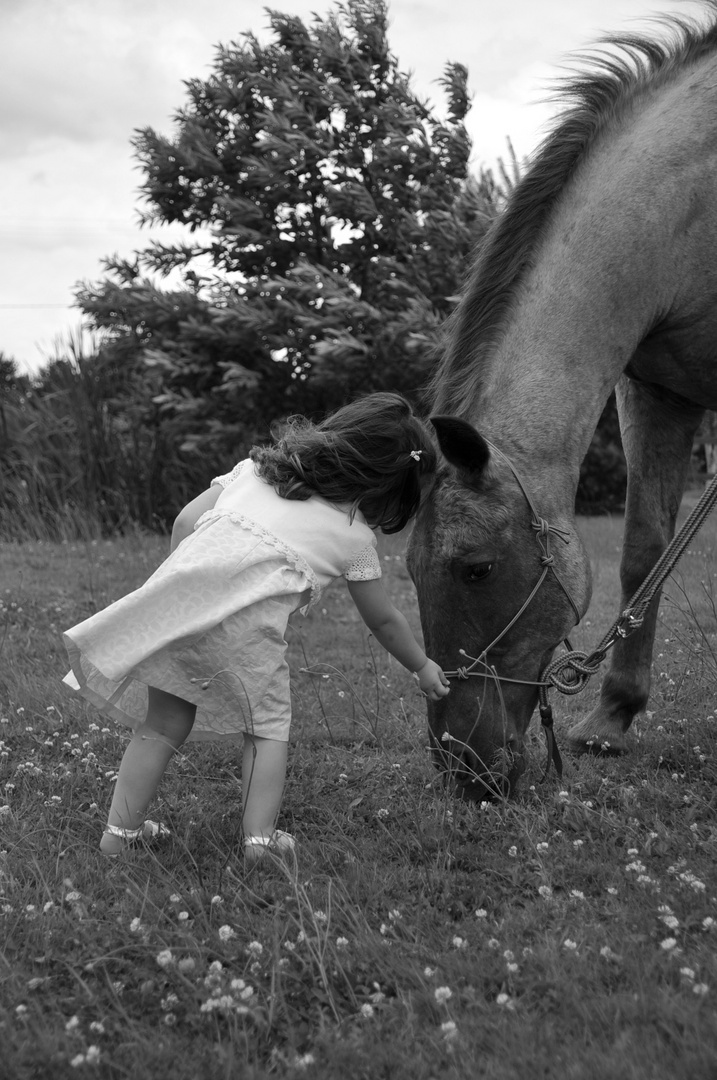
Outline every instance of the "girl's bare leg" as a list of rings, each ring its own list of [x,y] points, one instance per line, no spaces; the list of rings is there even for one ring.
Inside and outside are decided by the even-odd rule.
[[[270,839],[274,831],[283,793],[286,775],[288,751],[288,743],[245,734],[242,773],[243,805],[243,831],[245,837],[260,837]]]
[[[184,742],[191,731],[197,707],[183,699],[150,686],[146,720],[135,732],[125,751],[120,767],[108,818],[108,825],[131,830],[140,827],[144,821],[147,807],[154,797],[165,770],[174,753]],[[107,855],[116,854],[126,846],[126,840],[105,832],[100,843],[100,850]]]

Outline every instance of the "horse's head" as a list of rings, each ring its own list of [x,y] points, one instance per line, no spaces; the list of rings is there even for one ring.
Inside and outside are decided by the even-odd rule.
[[[538,483],[530,494],[522,489],[508,461],[496,453],[469,423],[456,418],[436,417],[433,421],[444,460],[431,490],[426,494],[409,544],[408,565],[417,589],[427,653],[447,671],[470,667],[472,658],[483,658],[472,670],[484,674],[452,679],[450,695],[429,706],[429,726],[436,763],[447,771],[464,797],[475,799],[511,793],[523,769],[523,739],[538,698],[537,682],[555,648],[576,622],[575,604],[580,614],[586,610],[590,594],[589,563],[574,527],[572,508],[565,509]],[[529,497],[547,519],[551,533],[537,534]],[[548,572],[532,599],[512,624],[549,566]],[[541,474],[538,462],[530,477]]]

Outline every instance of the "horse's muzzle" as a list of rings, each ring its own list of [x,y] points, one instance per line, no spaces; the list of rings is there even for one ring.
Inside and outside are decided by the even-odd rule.
[[[525,768],[521,746],[515,741],[497,750],[489,766],[482,761],[479,755],[468,746],[463,746],[460,750],[448,751],[440,744],[433,744],[433,762],[443,774],[445,783],[453,789],[462,800],[477,802],[508,798],[513,795],[519,779]]]

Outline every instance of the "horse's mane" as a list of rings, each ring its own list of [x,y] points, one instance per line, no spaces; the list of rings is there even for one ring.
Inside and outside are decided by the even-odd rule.
[[[663,42],[632,34],[606,37],[597,44],[611,46],[611,52],[599,50],[580,56],[589,66],[587,71],[579,72],[558,83],[559,95],[569,103],[538,150],[532,164],[512,192],[506,206],[481,243],[464,296],[446,328],[446,351],[427,389],[435,413],[466,414],[479,395],[482,375],[479,350],[496,343],[516,290],[532,260],[535,247],[563,189],[602,132],[620,118],[641,93],[675,77],[682,70],[717,50],[717,0],[704,0],[715,19],[705,27],[692,20],[669,16],[658,20],[668,31]]]

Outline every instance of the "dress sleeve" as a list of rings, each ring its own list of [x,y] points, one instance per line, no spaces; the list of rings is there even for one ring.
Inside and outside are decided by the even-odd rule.
[[[382,575],[381,568],[374,541],[366,546],[352,561],[343,573],[346,580],[358,581],[379,579]]]
[[[226,487],[240,475],[244,467],[246,466],[250,459],[245,459],[237,464],[231,472],[216,477],[211,480],[210,486],[218,485],[222,487]]]

